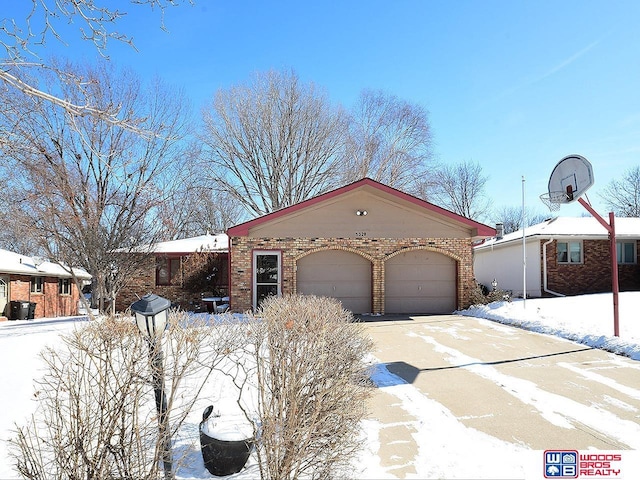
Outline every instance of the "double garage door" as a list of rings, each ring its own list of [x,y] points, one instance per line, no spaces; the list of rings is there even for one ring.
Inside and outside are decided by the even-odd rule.
[[[456,264],[454,260],[439,253],[422,250],[400,253],[385,262],[385,313],[451,313],[456,307]],[[368,313],[372,311],[372,274],[371,263],[363,257],[354,253],[338,250],[327,250],[305,256],[297,262],[297,292],[337,298],[345,308],[355,313]]]

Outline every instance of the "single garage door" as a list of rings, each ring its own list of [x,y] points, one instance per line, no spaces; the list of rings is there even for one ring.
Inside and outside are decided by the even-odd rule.
[[[385,313],[452,313],[456,307],[456,261],[440,253],[423,250],[415,250],[396,255],[388,260],[385,265]]]
[[[371,313],[371,263],[362,256],[349,252],[338,250],[326,250],[307,255],[297,261],[297,293],[311,294],[336,298],[342,302],[344,308],[355,313]]]

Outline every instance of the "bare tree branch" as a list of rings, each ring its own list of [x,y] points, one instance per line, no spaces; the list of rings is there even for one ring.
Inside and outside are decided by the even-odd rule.
[[[495,220],[495,223],[502,223],[503,225],[505,234],[514,232],[520,230],[523,225],[523,216],[522,207],[505,206],[497,210],[497,211],[493,216]],[[532,226],[542,222],[550,217],[550,215],[534,211],[528,207],[525,208],[526,220],[526,227]]]
[[[112,124],[130,129],[144,135],[151,135],[149,131],[141,130],[139,126],[129,123],[127,118],[118,118],[118,111],[102,111],[95,105],[74,102],[55,93],[46,91],[30,83],[27,70],[36,68],[40,69],[55,68],[42,62],[36,52],[37,48],[45,47],[50,38],[64,44],[75,39],[65,37],[61,32],[64,28],[68,30],[70,25],[77,25],[78,40],[92,43],[100,54],[106,58],[109,39],[125,43],[134,48],[133,38],[117,29],[119,22],[127,13],[107,5],[107,0],[29,0],[25,0],[19,4],[24,8],[24,18],[0,18],[0,48],[4,48],[5,53],[4,58],[0,63],[0,82],[17,89],[27,95],[51,102],[64,109],[70,114],[79,116],[92,115]],[[143,5],[160,12],[161,28],[164,28],[164,15],[166,8],[184,3],[192,0],[130,0],[130,4],[138,6]]]
[[[157,220],[159,210],[175,182],[180,182],[181,148],[180,140],[188,131],[185,121],[184,103],[179,93],[167,91],[159,82],[146,89],[131,72],[116,72],[104,62],[97,67],[64,66],[74,77],[85,79],[81,88],[74,82],[67,82],[52,73],[42,80],[51,90],[58,90],[73,101],[86,97],[103,111],[117,109],[126,112],[130,122],[155,135],[143,138],[130,130],[103,121],[97,116],[74,116],[50,102],[29,96],[8,88],[0,89],[0,138],[7,137],[11,140],[0,144],[6,163],[2,165],[9,190],[18,194],[14,197],[19,205],[9,222],[27,225],[33,237],[50,258],[62,264],[82,266],[96,279],[98,298],[113,298],[141,259],[136,256],[117,254],[123,249],[132,249],[139,243],[153,243],[163,231],[163,224]]]
[[[607,185],[599,195],[605,202],[608,208],[615,212],[616,216],[627,217],[640,217],[640,166],[636,166],[625,171],[621,179],[618,180],[614,179]]]
[[[455,165],[443,165],[434,172],[431,192],[433,201],[438,204],[468,218],[480,219],[485,217],[489,209],[490,201],[485,195],[484,190],[488,177],[483,174],[481,164],[466,161]]]
[[[211,107],[204,112],[204,131],[200,137],[205,146],[204,157],[206,163],[214,166],[218,176],[210,179],[254,215],[260,215],[292,205],[332,188],[346,124],[342,112],[332,107],[325,95],[318,91],[313,84],[303,85],[295,73],[272,72],[258,74],[251,83],[218,92]]]
[[[351,114],[344,161],[341,167],[341,183],[348,183],[367,177],[396,188],[415,193],[418,187],[418,180],[425,175],[426,166],[431,157],[431,134],[427,111],[418,105],[407,102],[381,91],[363,90]]]

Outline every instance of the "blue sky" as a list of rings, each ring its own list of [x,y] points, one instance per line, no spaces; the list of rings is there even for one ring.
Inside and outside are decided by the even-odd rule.
[[[247,81],[254,71],[273,69],[293,69],[304,79],[324,88],[332,100],[349,107],[363,88],[380,89],[426,108],[430,113],[436,160],[455,163],[467,160],[481,163],[489,179],[487,191],[496,207],[522,205],[522,175],[525,179],[526,204],[541,213],[547,211],[537,197],[547,189],[548,178],[555,164],[566,155],[578,152],[593,163],[595,183],[588,196],[594,206],[607,216],[597,192],[629,168],[640,164],[640,4],[637,0],[538,0],[534,1],[506,0],[294,1],[225,1],[196,0],[196,5],[167,9],[164,32],[159,27],[159,14],[123,1],[109,1],[130,13],[120,28],[133,35],[138,51],[113,43],[109,50],[111,59],[120,66],[129,66],[143,77],[160,76],[167,82],[184,88],[197,113],[218,89]],[[46,51],[78,59],[93,53],[75,40],[66,48],[50,40]],[[562,207],[561,215],[581,215],[587,211],[577,204]],[[19,15],[13,0],[0,17]]]

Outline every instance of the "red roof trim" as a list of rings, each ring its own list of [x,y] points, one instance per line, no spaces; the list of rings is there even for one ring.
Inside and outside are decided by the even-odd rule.
[[[365,186],[369,186],[426,209],[477,230],[476,236],[491,236],[495,235],[495,229],[486,225],[467,218],[414,196],[380,183],[369,178],[365,178],[355,182],[296,204],[232,227],[227,231],[228,237],[237,236],[247,236],[251,228],[268,222],[344,194],[351,191]]]

